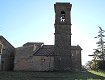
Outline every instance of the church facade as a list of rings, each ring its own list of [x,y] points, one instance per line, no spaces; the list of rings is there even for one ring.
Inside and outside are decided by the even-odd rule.
[[[44,45],[44,43],[38,42],[40,43],[34,42],[29,42],[25,43],[22,47],[15,48],[2,36],[0,36],[0,48],[1,58],[0,69],[2,70],[6,70],[23,71],[78,71],[76,72],[81,71],[81,50],[82,50],[80,46],[71,46],[71,14],[70,16],[72,4],[68,3],[56,3],[55,5],[54,3],[55,15],[55,25],[54,23],[55,31],[54,35],[55,37],[55,41],[54,45]]]

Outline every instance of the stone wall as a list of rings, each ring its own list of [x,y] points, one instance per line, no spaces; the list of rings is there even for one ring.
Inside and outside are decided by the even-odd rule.
[[[32,55],[35,53],[33,52],[37,52],[32,50],[34,49],[35,51],[34,47],[36,46],[32,45],[31,46],[27,46],[21,47],[16,49],[15,57],[14,66],[14,70],[17,71],[21,70],[22,71],[46,71],[53,70],[53,64],[54,58],[51,56],[45,56],[47,55],[42,56],[38,56],[34,55],[36,56]]]
[[[13,65],[14,59],[14,52],[15,48],[2,36],[0,36],[0,41],[3,45],[3,47],[1,57],[1,70],[12,70],[13,68],[14,63]]]
[[[20,61],[15,64],[15,68],[13,69],[16,71],[20,71],[18,70],[23,71],[46,71],[53,70],[53,64],[54,58],[49,56],[33,56],[33,57],[29,59],[30,58],[24,58],[20,59]]]
[[[33,59],[33,67],[34,71],[52,71],[54,67],[54,63],[53,65],[54,61],[54,57],[52,56],[34,56]]]
[[[54,70],[59,71],[71,71],[72,70],[71,67],[72,67],[71,64],[71,59],[70,55],[62,55],[60,56],[55,56],[54,59],[54,63],[55,61],[54,66]]]
[[[14,66],[14,70],[29,70],[29,66],[31,66],[31,63],[29,63],[29,60],[33,60],[32,59],[34,53],[33,48],[34,50],[34,46],[27,46],[23,47],[20,47],[15,49],[15,55]]]
[[[82,67],[81,62],[81,48],[80,50],[78,49],[73,49],[72,51],[71,49],[72,57],[72,70],[77,72],[80,71],[81,71],[81,65]]]

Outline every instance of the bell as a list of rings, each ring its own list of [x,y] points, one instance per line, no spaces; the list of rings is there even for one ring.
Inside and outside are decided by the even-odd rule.
[[[65,15],[64,16],[63,14],[62,19],[65,19]]]
[[[62,15],[60,18],[61,23],[62,22],[65,22],[65,15]]]

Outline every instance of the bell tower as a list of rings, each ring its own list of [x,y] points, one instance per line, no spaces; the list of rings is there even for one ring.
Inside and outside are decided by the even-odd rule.
[[[71,51],[71,17],[70,15],[72,4],[68,3],[56,3],[55,5],[54,3],[55,15],[55,22],[54,27],[55,25],[55,31],[54,36],[55,34],[55,39],[54,54],[55,54],[54,61],[54,66],[55,70],[62,71],[67,71],[65,70],[70,71],[71,71],[72,67],[71,64],[72,66]]]

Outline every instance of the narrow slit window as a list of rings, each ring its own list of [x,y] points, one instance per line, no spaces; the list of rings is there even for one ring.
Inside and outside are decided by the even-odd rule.
[[[0,54],[2,54],[2,50],[3,46],[4,45],[0,44]]]

